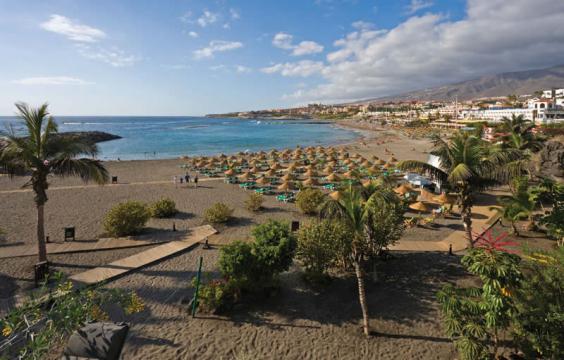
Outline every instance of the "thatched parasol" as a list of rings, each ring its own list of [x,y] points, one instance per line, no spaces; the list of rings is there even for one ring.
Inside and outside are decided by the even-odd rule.
[[[268,185],[270,184],[270,180],[265,177],[262,177],[256,181],[257,184],[264,185]]]
[[[294,180],[294,176],[290,173],[287,174],[282,177],[282,180],[287,181]]]
[[[401,185],[397,187],[397,188],[393,190],[398,194],[403,195],[409,192],[411,192],[414,190],[407,184],[401,184]]]
[[[231,176],[235,174],[235,170],[234,169],[230,169],[226,171],[225,170],[224,175],[228,176]]]
[[[384,160],[380,159],[376,161],[376,164],[382,166],[380,165],[385,165],[386,163]]]
[[[388,161],[390,163],[397,162],[398,160],[398,159],[392,156]]]
[[[345,173],[342,175],[350,179],[353,178],[359,177],[358,176],[357,172],[353,170],[350,170]]]
[[[243,180],[245,181],[250,179],[253,178],[252,174],[248,173],[250,172],[245,172],[245,173],[239,176],[238,179]]]
[[[441,195],[434,197],[433,200],[441,204],[452,204],[456,201],[453,198],[445,193],[441,193]]]
[[[339,176],[336,173],[332,173],[326,177],[326,180],[332,182],[340,181],[341,180]]]
[[[303,181],[302,184],[306,186],[313,186],[318,185],[318,184],[317,180],[313,178],[309,178],[309,179]]]
[[[266,177],[267,176],[272,177],[277,175],[276,171],[273,169],[271,169],[265,172]]]
[[[294,188],[294,187],[293,183],[289,182],[290,181],[285,181],[285,182],[278,186],[277,189],[280,190],[284,191],[293,190]]]
[[[316,171],[312,169],[310,169],[306,171],[305,175],[309,177],[316,177],[318,176]]]
[[[421,212],[429,212],[430,210],[429,208],[425,203],[421,202],[415,202],[417,203],[410,204],[409,207],[410,209],[415,210]]]
[[[367,179],[363,181],[362,180],[362,185],[363,187],[367,187],[372,184],[374,180]]]
[[[270,169],[275,170],[279,170],[283,168],[280,164],[276,162],[277,163],[272,164],[270,168]]]
[[[342,196],[342,195],[340,191],[335,191],[331,193],[330,192],[329,197],[330,197],[334,200],[339,200]]]

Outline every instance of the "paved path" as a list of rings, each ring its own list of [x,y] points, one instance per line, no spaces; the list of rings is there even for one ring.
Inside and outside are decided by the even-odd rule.
[[[390,247],[390,250],[397,251],[448,251],[451,244],[452,246],[452,251],[455,252],[464,250],[467,246],[466,232],[458,230],[451,233],[450,235],[439,241],[401,241]],[[486,230],[496,219],[496,213],[490,210],[488,206],[473,206],[472,211],[479,218],[474,218],[472,223],[473,233],[480,233]]]
[[[136,182],[124,183],[110,184],[100,185],[96,184],[82,185],[77,185],[59,186],[49,187],[48,191],[80,189],[89,188],[96,188],[102,186],[109,187],[126,186],[149,185],[167,184],[172,186],[174,185],[171,180],[166,181],[160,180],[158,181]],[[21,189],[4,190],[0,191],[0,194],[20,193],[24,193],[34,191],[29,188],[19,188]],[[198,182],[216,181],[225,179],[222,177],[218,177],[216,178],[200,178]],[[193,182],[188,185],[191,187],[195,184]],[[178,184],[179,187],[181,184]],[[186,184],[182,184],[184,186]]]
[[[90,270],[71,276],[70,280],[74,282],[77,286],[94,284],[108,280],[144,266],[189,248],[203,240],[207,237],[217,232],[211,225],[205,225],[194,228],[182,239],[177,241],[173,241],[142,252]]]
[[[138,240],[126,238],[103,238],[96,241],[72,241],[61,243],[50,243],[46,244],[47,248],[47,255],[56,254],[113,249],[144,246],[157,244],[170,241],[170,238],[166,238],[155,240]],[[38,254],[38,249],[36,244],[31,245],[27,245],[0,247],[0,258],[7,258],[27,256],[33,256]]]

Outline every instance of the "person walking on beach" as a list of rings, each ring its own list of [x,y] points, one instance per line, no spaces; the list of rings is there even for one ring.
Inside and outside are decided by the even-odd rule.
[[[179,176],[180,185],[184,184],[183,183],[183,179],[184,180],[182,176]]]
[[[198,184],[198,177],[199,176],[195,175],[194,180],[195,188],[197,188]]]
[[[185,181],[187,185],[190,181],[190,175],[186,172],[185,177]]]

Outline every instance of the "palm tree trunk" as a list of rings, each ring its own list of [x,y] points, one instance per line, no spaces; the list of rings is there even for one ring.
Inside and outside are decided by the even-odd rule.
[[[45,239],[44,222],[44,205],[39,205],[38,203],[37,208],[37,236],[38,250],[39,262],[47,261],[47,255]]]
[[[361,266],[361,259],[355,259],[354,263],[355,271],[358,283],[359,299],[362,311],[363,319],[363,331],[366,336],[369,336],[369,325],[368,306],[367,306],[365,289],[364,280],[364,275],[363,270]]]
[[[470,207],[466,207],[462,209],[462,214],[464,226],[466,233],[469,248],[473,248],[474,246],[474,242],[472,232],[472,216],[471,209]]]

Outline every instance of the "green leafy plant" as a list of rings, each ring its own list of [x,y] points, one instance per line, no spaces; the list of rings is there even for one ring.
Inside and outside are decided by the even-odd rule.
[[[223,247],[220,251],[219,268],[222,276],[236,288],[240,290],[257,293],[264,289],[275,286],[277,276],[288,269],[292,262],[296,245],[295,236],[290,232],[288,223],[270,220],[266,223],[257,226],[253,230],[255,241],[251,243],[237,241]]]
[[[306,188],[301,190],[296,197],[296,204],[298,207],[304,214],[311,215],[317,214],[320,206],[325,200],[325,196],[321,190],[312,188]]]
[[[204,282],[200,286],[198,296],[198,309],[204,312],[217,314],[222,313],[230,309],[234,304],[237,298],[236,289],[233,283],[222,279],[211,279],[208,273]],[[196,287],[196,278],[193,278],[192,283],[192,287]]]
[[[325,282],[328,278],[328,271],[333,268],[347,263],[350,252],[350,243],[349,241],[351,234],[346,225],[339,221],[323,220],[320,221],[316,220],[302,227],[299,232],[297,245],[296,256],[305,269],[306,277],[310,282]]]
[[[524,263],[524,277],[521,283],[521,287],[514,293],[515,313],[513,320],[513,336],[517,346],[524,352],[527,358],[558,359],[564,358],[564,333],[563,329],[564,319],[564,266],[564,247],[560,247],[552,251],[548,252],[537,251],[529,252]]]
[[[256,212],[263,208],[262,207],[262,206],[264,202],[264,197],[262,194],[256,193],[251,193],[248,198],[245,202],[245,205],[246,209],[252,212]]]
[[[403,221],[403,215],[398,217],[396,211],[382,211],[378,209],[386,209],[388,205],[401,206],[401,201],[389,187],[381,185],[378,188],[374,187],[371,192],[362,191],[351,186],[341,193],[341,197],[337,200],[332,199],[325,202],[319,211],[322,218],[334,221],[339,219],[347,228],[351,234],[349,238],[350,244],[350,252],[349,257],[354,267],[358,285],[359,300],[363,316],[363,331],[366,336],[370,336],[368,308],[366,297],[364,281],[364,267],[366,258],[379,252],[388,241],[393,241],[397,233],[401,233],[404,226]],[[377,239],[376,236],[391,236],[391,238]],[[388,225],[379,222],[383,220],[389,221]],[[393,217],[387,219],[388,214]]]
[[[468,272],[478,277],[481,282],[481,287],[457,287],[453,285],[447,285],[436,294],[440,304],[446,333],[453,338],[456,347],[462,359],[477,359],[494,358],[498,355],[499,339],[500,332],[508,329],[513,314],[515,310],[512,295],[518,287],[522,275],[519,266],[520,260],[519,256],[507,252],[503,247],[514,244],[502,240],[507,234],[494,237],[491,230],[478,238],[477,246],[469,251],[462,259],[462,263]]]
[[[224,223],[228,222],[231,218],[234,211],[235,210],[223,203],[216,203],[209,208],[205,210],[204,215],[205,220],[210,223],[217,224]]]
[[[64,177],[69,176],[78,176],[84,181],[92,180],[100,184],[106,183],[109,179],[109,175],[102,162],[94,158],[98,152],[96,144],[74,137],[64,136],[58,133],[58,127],[55,121],[49,114],[48,105],[44,104],[37,108],[32,108],[24,103],[16,103],[19,118],[23,120],[28,136],[20,137],[11,129],[0,146],[0,168],[12,177],[16,175],[30,176],[29,181],[24,186],[33,188],[34,199],[37,211],[37,229],[38,255],[40,263],[47,260],[44,224],[44,209],[47,201],[48,177],[52,175]]]
[[[117,237],[137,234],[141,231],[150,217],[150,213],[145,204],[135,201],[127,201],[113,206],[103,220],[103,225],[105,230],[109,236]]]
[[[518,177],[513,180],[512,195],[499,197],[498,202],[502,207],[492,207],[503,219],[509,221],[511,225],[514,235],[520,236],[519,231],[516,225],[516,221],[527,219],[529,220],[529,227],[531,230],[536,227],[533,218],[533,213],[537,205],[536,197],[529,189],[527,177]]]
[[[143,301],[133,292],[128,292],[118,289],[93,288],[78,290],[74,289],[71,282],[63,280],[61,274],[55,274],[52,279],[55,283],[53,290],[45,283],[34,296],[25,301],[22,305],[12,310],[7,316],[0,320],[0,326],[3,336],[9,339],[25,337],[25,344],[16,348],[10,349],[11,352],[18,352],[21,358],[37,359],[44,358],[52,348],[61,343],[74,331],[88,321],[108,321],[109,315],[103,310],[106,305],[112,304],[120,306],[128,314],[139,312],[144,309]],[[29,336],[23,335],[29,330]]]
[[[157,218],[167,218],[174,217],[178,213],[175,202],[169,198],[162,198],[151,205],[149,210],[152,217]]]

